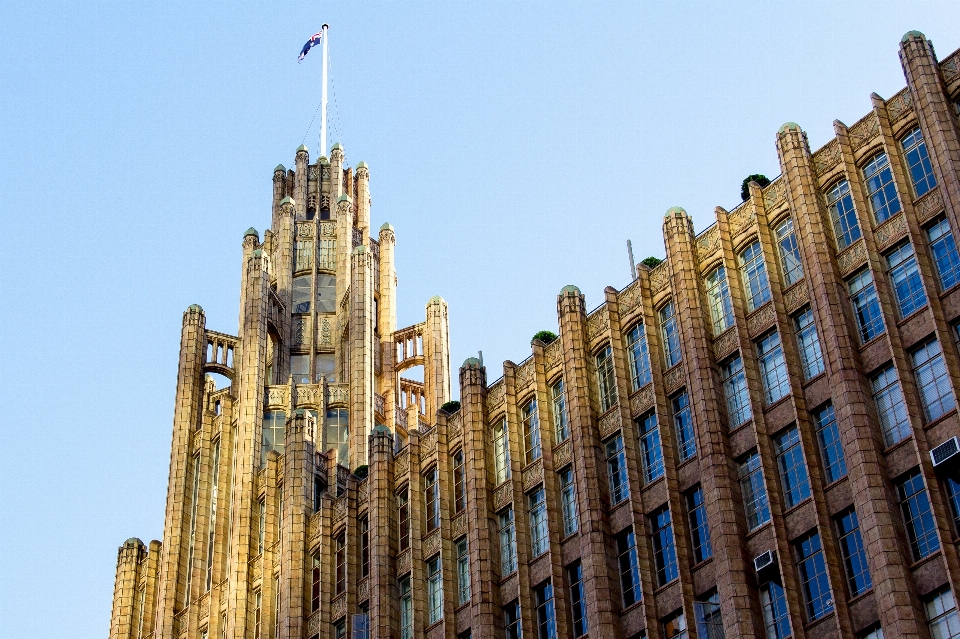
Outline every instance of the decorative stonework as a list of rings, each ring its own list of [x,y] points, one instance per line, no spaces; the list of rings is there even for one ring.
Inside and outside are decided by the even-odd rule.
[[[397,577],[402,576],[411,571],[412,563],[412,552],[408,549],[397,556]]]
[[[441,541],[440,529],[436,529],[423,540],[422,550],[423,556],[428,558],[440,551]]]
[[[462,416],[459,411],[448,419],[448,438],[451,442],[460,439],[462,436]]]
[[[875,112],[872,112],[851,127],[848,131],[851,146],[854,151],[858,150],[869,142],[880,133],[879,120]]]
[[[945,83],[948,84],[960,75],[960,56],[954,54],[939,64],[941,75]]]
[[[561,362],[561,341],[559,337],[546,347],[544,354],[546,368],[550,369],[560,364]]]
[[[336,523],[342,520],[346,517],[347,511],[346,497],[341,497],[334,500],[333,513],[333,521]]]
[[[202,444],[202,430],[198,430],[194,432],[193,437],[192,446],[191,450],[199,451]]]
[[[262,556],[258,556],[250,562],[250,571],[251,581],[255,582],[261,578],[262,574]]]
[[[306,325],[307,319],[303,316],[294,316],[292,342],[292,346],[302,346],[305,342]]]
[[[535,376],[534,358],[530,358],[516,369],[516,388],[518,393],[526,388],[533,383]]]
[[[786,180],[781,176],[763,189],[763,195],[764,207],[768,213],[773,212],[777,207],[786,202],[787,198],[786,188],[787,188]]]
[[[747,318],[747,325],[748,333],[752,339],[768,329],[773,325],[776,319],[776,311],[772,301],[769,301],[757,309]]]
[[[839,163],[841,158],[839,142],[835,137],[813,155],[813,162],[816,174],[818,177],[826,173]]]
[[[346,615],[346,593],[344,593],[334,599],[331,604],[331,619],[335,621]]]
[[[650,272],[650,280],[651,294],[656,295],[667,288],[669,285],[669,278],[668,263],[665,259]]]
[[[912,112],[911,103],[912,99],[908,88],[906,87],[899,92],[886,102],[886,106],[889,120],[892,125]]]
[[[368,484],[369,482],[365,480],[359,484],[358,489],[358,506],[366,504],[368,501],[368,492],[369,494]]]
[[[325,222],[319,224],[318,228],[320,236],[329,237],[336,237],[336,225],[333,223]],[[328,201],[325,203],[328,205]],[[324,199],[326,200],[326,195]]]
[[[264,401],[267,406],[287,407],[289,403],[289,394],[288,396],[289,387],[285,386],[267,386]]]
[[[398,480],[406,476],[409,470],[409,449],[404,449],[395,457],[394,464],[394,477]]]
[[[431,454],[437,450],[438,438],[437,428],[434,428],[421,437],[421,455],[427,455]]]
[[[867,259],[867,254],[864,240],[861,239],[840,253],[837,258],[841,276],[845,277],[865,263]]]
[[[466,533],[466,513],[461,513],[452,520],[451,525],[452,535],[454,539],[458,538]]]
[[[718,336],[714,339],[713,346],[715,359],[719,362],[737,349],[739,345],[738,333],[736,327],[732,327]]]
[[[502,379],[492,386],[488,388],[487,401],[488,412],[489,411],[499,406],[504,402],[505,394],[505,387]]]
[[[543,465],[542,458],[538,459],[522,471],[522,487],[525,492],[532,488],[543,481]]]
[[[336,404],[345,405],[349,404],[349,386],[346,384],[340,384],[336,385],[327,385],[327,394],[328,404],[332,405]]]
[[[328,345],[332,344],[331,333],[331,326],[329,318],[323,318],[320,323],[320,343],[324,345]]]
[[[321,387],[317,385],[311,385],[307,386],[296,386],[296,406],[313,406],[318,407],[322,406],[323,393]]]
[[[696,240],[696,247],[698,263],[703,264],[713,256],[720,248],[720,241],[719,226],[714,224],[701,234]]]
[[[319,511],[309,518],[308,525],[308,539],[312,539],[319,533],[321,524],[321,515]]]
[[[203,619],[209,617],[210,607],[210,593],[209,591],[203,595],[198,602],[199,606],[199,619]]]
[[[321,622],[321,615],[319,609],[307,618],[306,631],[307,636],[312,637],[319,634]]]
[[[648,383],[636,391],[630,398],[630,408],[632,417],[636,417],[653,407],[655,402],[655,391],[652,383]]]
[[[809,301],[809,296],[805,280],[803,279],[795,283],[789,288],[784,291],[783,296],[786,309],[788,313],[794,312]]]
[[[597,337],[602,333],[609,329],[609,316],[605,304],[590,314],[587,320],[587,339],[592,340]]]
[[[599,429],[601,438],[605,438],[621,428],[621,412],[618,403],[599,419]]]
[[[572,444],[569,438],[558,446],[554,448],[554,467],[558,469],[568,464],[572,461]]]
[[[908,233],[907,225],[904,213],[901,212],[896,214],[877,227],[874,232],[877,249],[881,251],[885,250]]]
[[[937,186],[914,203],[915,211],[919,222],[923,223],[932,218],[943,210],[943,199],[939,186]]]
[[[368,593],[368,579],[364,579],[358,583],[357,593],[358,591],[357,599],[359,603],[365,601],[369,598]]]
[[[314,237],[314,224],[311,222],[296,222],[296,235],[298,239],[309,239]]]
[[[639,280],[634,280],[631,284],[618,293],[618,303],[621,316],[626,316],[642,306],[642,291],[640,285]]]
[[[494,490],[494,508],[498,510],[507,504],[512,500],[512,485],[509,480],[508,480]]]
[[[742,204],[728,215],[728,220],[731,237],[735,238],[743,232],[753,226],[756,220],[756,215],[752,203],[748,200]]]
[[[308,180],[317,180],[319,176],[316,165],[310,165],[308,173]]]
[[[664,383],[666,391],[670,393],[684,385],[685,381],[685,370],[684,365],[682,362],[669,369],[664,375]]]

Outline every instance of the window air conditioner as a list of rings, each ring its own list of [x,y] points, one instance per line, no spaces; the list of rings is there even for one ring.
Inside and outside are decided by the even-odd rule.
[[[933,448],[930,452],[931,457],[934,467],[938,466],[955,457],[960,453],[960,440],[955,436],[943,443]]]
[[[754,558],[755,571],[759,572],[765,568],[773,564],[774,558],[773,551],[769,550]]]

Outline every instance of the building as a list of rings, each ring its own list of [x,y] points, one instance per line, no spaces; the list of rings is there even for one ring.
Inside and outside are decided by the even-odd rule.
[[[953,594],[960,585],[960,424],[955,401],[960,378],[960,262],[955,239],[960,230],[960,50],[939,62],[924,35],[910,31],[900,43],[907,88],[886,100],[873,94],[873,110],[851,127],[835,122],[836,138],[812,154],[802,129],[789,122],[775,136],[783,174],[764,188],[751,183],[748,199],[697,235],[682,208],[669,209],[663,224],[666,258],[622,290],[606,288],[600,307],[588,312],[582,292],[570,285],[558,295],[559,338],[547,343],[536,339],[522,363],[505,362],[496,382],[473,357],[459,369],[460,405],[445,404],[450,397],[446,305],[439,297],[427,302],[424,323],[398,330],[395,325],[394,232],[386,223],[372,240],[367,168],[345,169],[341,147],[312,165],[301,147],[294,172],[276,168],[271,231],[244,236],[239,336],[212,332],[197,305],[184,314],[164,541],[128,540],[119,550],[110,637],[211,639],[515,637],[769,637],[958,637],[960,626]],[[399,376],[422,365],[422,384]],[[232,384],[218,389],[207,373],[224,375]]]

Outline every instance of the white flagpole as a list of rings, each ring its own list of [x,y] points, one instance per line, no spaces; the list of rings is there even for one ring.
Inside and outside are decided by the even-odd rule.
[[[328,25],[323,23],[321,32],[322,46],[322,85],[321,108],[320,152],[320,156],[327,156],[327,86],[328,64]]]

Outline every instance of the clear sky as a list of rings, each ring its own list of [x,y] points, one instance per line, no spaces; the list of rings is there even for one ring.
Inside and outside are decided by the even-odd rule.
[[[319,50],[297,65],[299,48],[326,20],[331,26],[331,141],[342,141],[349,166],[365,160],[371,169],[373,229],[388,220],[397,230],[399,327],[422,321],[425,301],[438,293],[449,302],[454,387],[459,364],[482,348],[490,381],[501,375],[500,361],[525,359],[533,333],[556,328],[556,295],[564,284],[579,285],[592,309],[608,284],[620,288],[630,280],[625,241],[632,238],[637,259],[663,255],[661,220],[669,206],[685,206],[700,231],[713,221],[715,205],[732,209],[739,201],[740,182],[749,174],[779,175],[774,134],[786,120],[800,123],[815,150],[831,138],[834,118],[852,124],[869,111],[871,91],[888,98],[905,85],[897,53],[902,33],[919,28],[944,57],[960,46],[960,3],[953,1],[739,3],[457,2],[2,2],[0,13],[0,212],[7,243],[0,257],[0,398],[3,404],[0,473],[0,637],[107,637],[117,547],[131,535],[147,541],[161,537],[182,312],[192,302],[204,306],[208,328],[236,333],[242,233],[269,225],[272,170],[280,162],[290,167],[302,141],[317,155],[317,124],[307,130],[319,101]]]

